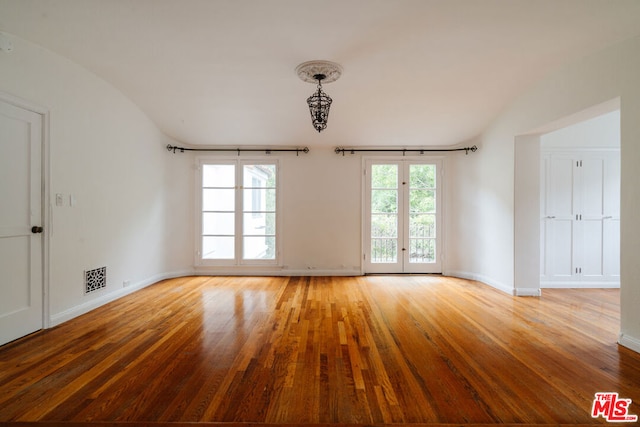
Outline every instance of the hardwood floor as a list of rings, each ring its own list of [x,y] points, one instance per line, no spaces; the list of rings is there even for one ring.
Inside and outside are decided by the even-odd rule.
[[[640,355],[617,345],[619,290],[544,290],[541,298],[513,297],[476,282],[434,276],[344,277],[188,277],[161,282],[50,330],[43,331],[0,348],[0,421],[151,422],[232,422],[298,424],[387,424],[426,423],[484,424],[503,423],[534,424],[589,424],[605,422],[590,416],[595,392],[612,391],[633,401],[630,412],[640,415]]]

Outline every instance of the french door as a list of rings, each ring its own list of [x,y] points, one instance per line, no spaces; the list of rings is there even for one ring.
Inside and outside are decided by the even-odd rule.
[[[365,161],[365,224],[364,265],[366,273],[438,273],[442,272],[441,259],[441,160],[375,160]]]

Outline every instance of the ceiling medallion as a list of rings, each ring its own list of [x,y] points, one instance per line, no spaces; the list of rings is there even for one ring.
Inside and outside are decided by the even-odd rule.
[[[330,107],[333,100],[322,90],[322,82],[329,83],[336,81],[342,75],[342,67],[338,64],[328,61],[316,60],[302,63],[296,69],[296,73],[301,80],[311,83],[317,83],[317,90],[307,100],[314,128],[319,132],[326,129]]]

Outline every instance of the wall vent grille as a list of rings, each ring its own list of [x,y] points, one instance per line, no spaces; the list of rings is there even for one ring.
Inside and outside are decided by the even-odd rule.
[[[96,268],[98,269],[89,270],[85,271],[85,293],[87,294],[98,290],[106,287],[106,267]]]

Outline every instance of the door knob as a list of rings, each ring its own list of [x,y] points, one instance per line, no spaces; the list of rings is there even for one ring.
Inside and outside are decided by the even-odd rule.
[[[43,227],[38,226],[34,226],[31,228],[31,232],[35,234],[44,232],[43,231]]]

